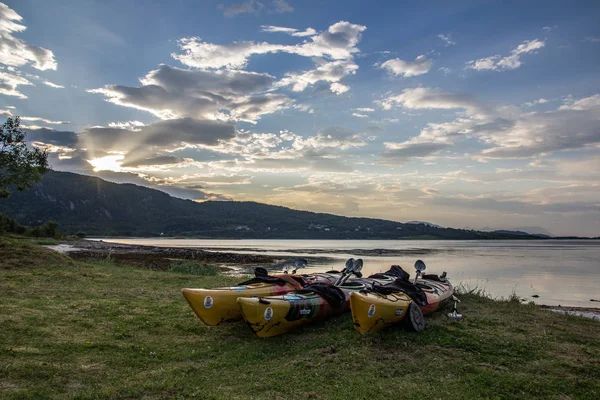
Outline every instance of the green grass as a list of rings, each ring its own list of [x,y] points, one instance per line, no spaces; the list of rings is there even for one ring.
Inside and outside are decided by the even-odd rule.
[[[170,271],[174,273],[194,275],[203,276],[216,276],[219,272],[219,267],[214,265],[202,264],[192,262],[184,261],[179,261],[181,262],[176,262],[171,265]]]
[[[212,287],[234,284],[237,279],[216,275],[202,276],[141,269],[106,263],[93,264],[77,262],[46,249],[13,240],[0,238],[0,398],[48,398],[81,399],[130,398],[158,399],[171,398],[251,398],[282,399],[331,398],[366,399],[430,398],[551,399],[600,398],[600,323],[544,310],[536,306],[494,301],[474,294],[463,295],[460,311],[466,315],[465,321],[456,324],[439,313],[428,319],[427,329],[419,335],[393,328],[370,336],[360,336],[353,328],[349,314],[278,337],[259,340],[242,322],[207,328],[197,319],[180,294],[181,287]]]

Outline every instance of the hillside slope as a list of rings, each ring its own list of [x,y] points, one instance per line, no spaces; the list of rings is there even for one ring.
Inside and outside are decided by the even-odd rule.
[[[210,201],[202,203],[176,198],[158,190],[131,184],[116,184],[94,177],[65,172],[50,171],[32,190],[14,193],[9,199],[0,200],[0,212],[4,213],[25,225],[34,226],[51,219],[58,222],[61,230],[70,233],[82,231],[89,235],[155,236],[162,234],[204,237],[255,238],[365,239],[432,238],[463,239],[516,238],[511,235],[446,228],[425,224],[406,224],[385,220],[365,218],[354,218],[294,210],[288,208],[252,202],[220,202]]]

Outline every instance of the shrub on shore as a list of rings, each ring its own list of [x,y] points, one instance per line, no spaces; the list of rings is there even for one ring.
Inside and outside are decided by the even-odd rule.
[[[171,265],[170,270],[171,272],[178,273],[194,275],[203,276],[213,276],[217,275],[219,271],[219,267],[214,265],[202,264],[184,261],[176,262]]]

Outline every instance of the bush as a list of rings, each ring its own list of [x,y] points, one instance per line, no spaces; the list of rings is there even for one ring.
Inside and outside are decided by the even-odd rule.
[[[86,237],[86,234],[83,232],[77,232],[76,235],[79,239],[82,239]]]
[[[219,267],[214,265],[208,265],[189,262],[176,262],[171,265],[170,270],[171,272],[178,273],[194,275],[207,276],[212,276],[217,275],[219,271]]]
[[[57,235],[57,231],[58,223],[52,220],[49,220],[42,228],[42,229],[45,233],[47,237],[54,237]]]

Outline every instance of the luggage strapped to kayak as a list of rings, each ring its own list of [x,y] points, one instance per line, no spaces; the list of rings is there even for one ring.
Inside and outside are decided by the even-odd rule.
[[[374,293],[386,296],[399,292],[405,293],[407,295],[420,306],[424,306],[428,304],[427,297],[423,289],[409,280],[410,275],[399,266],[397,265],[393,265],[390,270],[382,274],[375,274],[370,276],[369,278],[377,278],[378,275],[384,276],[388,276],[392,275],[398,277],[393,281],[386,284],[380,284],[376,282],[361,291]]]
[[[343,291],[339,288],[335,286],[329,284],[319,283],[315,283],[305,287],[297,293],[312,292],[322,297],[334,308],[341,308],[346,300],[346,296]]]

